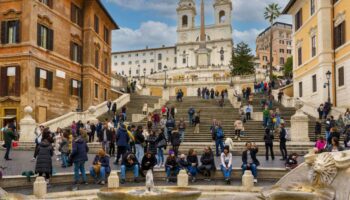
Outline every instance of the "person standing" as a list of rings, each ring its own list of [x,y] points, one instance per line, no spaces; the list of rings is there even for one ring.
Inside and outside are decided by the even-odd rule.
[[[181,138],[181,142],[185,141],[184,140],[186,127],[186,124],[183,118],[181,118],[178,124],[179,133]]]
[[[287,134],[285,127],[285,124],[281,124],[279,137],[280,143],[280,149],[282,157],[281,160],[286,160],[288,155],[287,152],[286,144],[287,140],[286,138]]]
[[[282,99],[284,95],[284,93],[281,89],[278,94],[278,103],[282,104],[280,103],[282,103]]]
[[[66,131],[64,131],[62,139],[60,144],[59,145],[59,150],[61,153],[61,158],[62,164],[60,165],[64,168],[68,167],[68,163],[69,147],[69,133]]]
[[[37,156],[35,169],[35,173],[38,173],[40,177],[41,176],[44,174],[45,174],[45,179],[48,184],[49,182],[49,180],[52,173],[52,164],[53,148],[50,142],[48,142],[45,138],[39,145],[39,146],[37,149]]]
[[[110,100],[108,100],[107,105],[108,111],[108,115],[110,113],[111,107],[112,104]]]
[[[264,138],[266,152],[265,153],[266,160],[269,160],[269,152],[268,152],[270,149],[270,152],[272,160],[274,160],[274,156],[273,145],[274,136],[275,135],[271,134],[271,130],[267,128],[265,130],[265,134],[263,140]]]
[[[255,143],[247,142],[246,145],[246,149],[242,154],[242,163],[243,161],[242,167],[243,175],[246,169],[247,170],[251,170],[252,173],[254,177],[254,183],[257,183],[257,168],[260,164],[258,160],[257,159],[256,155],[258,152],[258,148]]]
[[[72,152],[70,156],[71,158],[71,160],[74,165],[74,183],[75,185],[79,184],[80,177],[79,174],[79,170],[80,172],[83,180],[82,184],[87,184],[87,178],[85,170],[85,162],[88,161],[88,157],[87,154],[89,150],[89,149],[85,141],[79,135],[74,141],[73,143]]]
[[[245,109],[246,118],[247,122],[249,120],[251,120],[251,114],[253,111],[253,107],[252,109],[251,103],[248,103],[248,104]]]
[[[158,161],[157,167],[161,167],[163,166],[164,168],[164,156],[163,149],[166,149],[167,145],[167,143],[164,133],[165,132],[161,130],[158,136],[156,141],[157,147],[157,163]]]
[[[239,139],[237,140],[240,141],[241,134],[242,130],[243,132],[244,130],[243,122],[240,120],[236,120],[234,124],[235,132],[235,139]]]
[[[4,146],[6,148],[6,152],[4,158],[7,161],[9,161],[13,159],[9,158],[10,151],[12,146],[12,141],[15,140],[16,137],[14,131],[12,127],[8,127],[4,132],[4,143],[3,148]]]
[[[128,146],[130,139],[125,126],[124,124],[121,124],[117,131],[116,139],[117,149],[117,156],[115,161],[114,164],[118,164],[120,158],[122,158],[127,151]]]
[[[266,105],[263,111],[263,127],[266,128],[267,128],[268,123],[270,118],[270,112],[267,106]]]
[[[105,152],[109,152],[110,143],[112,139],[112,132],[109,128],[107,122],[105,122],[103,127],[101,131],[99,137],[100,142],[101,140],[102,148]]]
[[[200,116],[198,112],[195,114],[194,121],[194,126],[195,126],[194,130],[194,134],[198,134],[200,130],[199,128],[200,124]]]
[[[136,158],[140,164],[144,155],[144,150],[145,138],[143,134],[143,127],[140,125],[139,125],[136,130],[134,135],[135,139]]]
[[[172,132],[172,134],[170,140],[172,146],[176,157],[178,156],[178,153],[179,147],[181,143],[181,137],[180,135],[177,127],[176,126]]]
[[[219,122],[217,122],[217,124],[214,129],[214,135],[213,137],[215,141],[216,151],[216,155],[217,157],[220,156],[220,152],[221,154],[224,150],[224,145],[223,141],[224,137],[224,132],[221,126],[221,123]],[[220,147],[220,151],[219,153],[219,149]]]
[[[195,114],[195,109],[191,106],[188,111],[189,123],[190,126],[193,126],[193,118]]]

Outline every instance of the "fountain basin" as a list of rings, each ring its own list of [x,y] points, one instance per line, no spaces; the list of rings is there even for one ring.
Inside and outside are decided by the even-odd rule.
[[[187,187],[174,187],[154,189],[150,192],[146,191],[143,187],[125,187],[121,188],[102,188],[97,194],[98,198],[102,200],[141,200],[139,199],[148,200],[167,200],[165,199],[172,200],[194,200],[198,199],[201,195],[200,191],[196,189]]]

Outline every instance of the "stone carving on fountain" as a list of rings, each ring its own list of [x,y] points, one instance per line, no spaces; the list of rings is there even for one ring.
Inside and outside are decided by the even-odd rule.
[[[350,200],[350,194],[350,151],[316,154],[312,150],[310,153],[305,156],[305,162],[282,178],[277,184],[269,188],[264,189],[261,195],[261,199],[270,200],[345,200]]]

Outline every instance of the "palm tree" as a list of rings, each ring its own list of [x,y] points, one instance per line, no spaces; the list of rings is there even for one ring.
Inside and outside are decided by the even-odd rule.
[[[272,80],[273,76],[273,65],[272,67],[273,61],[273,51],[272,47],[273,41],[273,24],[276,19],[281,15],[280,9],[281,9],[277,3],[271,3],[265,8],[264,17],[264,18],[270,22],[270,46],[269,44],[270,50],[270,60],[269,58],[270,66],[270,80]]]

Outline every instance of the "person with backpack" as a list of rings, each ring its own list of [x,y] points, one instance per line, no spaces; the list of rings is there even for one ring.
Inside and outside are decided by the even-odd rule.
[[[282,157],[280,160],[286,160],[288,155],[287,151],[286,144],[288,137],[289,137],[285,128],[285,124],[281,124],[280,129],[279,139],[280,141],[280,149]]]
[[[88,161],[88,156],[87,156],[89,149],[86,143],[83,138],[80,137],[82,136],[77,136],[73,143],[72,152],[70,156],[70,159],[71,161],[74,165],[74,184],[77,185],[80,179],[79,172],[80,171],[83,180],[83,184],[87,184],[87,178],[85,170],[85,162]]]
[[[190,126],[193,126],[193,118],[195,114],[195,109],[191,106],[188,111],[189,123]]]
[[[214,137],[216,149],[216,156],[219,157],[220,155],[224,150],[224,145],[223,141],[224,137],[224,132],[221,126],[221,122],[217,122],[217,125],[214,130]],[[219,149],[220,147],[220,151],[219,153]]]
[[[164,160],[164,154],[163,149],[166,149],[167,145],[167,141],[165,137],[164,132],[165,131],[161,130],[156,140],[157,152],[157,162],[158,162],[156,167],[162,167],[163,165],[163,168],[165,163]]]
[[[243,122],[240,120],[236,120],[234,124],[235,132],[235,139],[239,139],[237,140],[240,141],[241,133],[241,131],[245,131],[244,130]]]
[[[61,157],[62,165],[61,163],[62,168],[64,168],[68,167],[68,163],[69,147],[69,133],[66,131],[64,131],[62,139],[60,144],[59,145],[59,150],[61,153]]]
[[[272,160],[276,159],[275,158],[274,156],[273,145],[274,135],[272,134],[270,129],[266,128],[265,130],[265,134],[263,140],[264,138],[266,152],[265,153],[266,161],[270,160],[269,159],[269,149],[270,151],[270,152]]]

